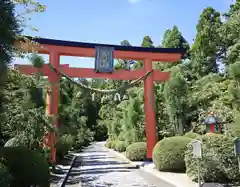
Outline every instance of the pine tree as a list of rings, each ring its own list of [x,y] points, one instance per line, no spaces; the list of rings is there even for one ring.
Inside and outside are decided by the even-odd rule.
[[[153,42],[150,36],[145,36],[143,39],[141,46],[144,47],[154,47]]]
[[[218,31],[222,24],[221,20],[220,13],[211,7],[204,9],[196,26],[197,32],[196,38],[191,50],[192,60],[193,60],[192,65],[194,71],[197,75],[199,78],[204,76],[212,72],[214,73],[218,72],[218,67],[217,62],[220,43],[220,36]]]
[[[153,42],[150,36],[145,36],[143,39],[141,46],[142,47],[154,47]],[[143,62],[141,61],[135,61],[137,62],[133,65],[133,69],[137,69],[143,67]]]

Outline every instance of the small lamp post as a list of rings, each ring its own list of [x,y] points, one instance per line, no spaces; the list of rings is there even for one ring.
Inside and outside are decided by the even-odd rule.
[[[215,131],[215,126],[217,122],[216,116],[215,118],[213,111],[212,113],[211,111],[210,115],[211,116],[209,116],[205,119],[205,123],[207,127],[207,131],[211,133],[214,133]]]
[[[235,156],[237,157],[239,170],[240,173],[240,138],[238,137],[237,137],[233,139],[234,145],[234,150]]]

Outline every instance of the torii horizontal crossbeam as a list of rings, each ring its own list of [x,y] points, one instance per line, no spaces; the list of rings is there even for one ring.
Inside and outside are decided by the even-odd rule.
[[[114,48],[114,59],[144,60],[149,57],[152,61],[171,62],[177,62],[182,56],[185,52],[185,50],[181,48],[156,48],[138,47],[132,46],[110,45],[105,44],[87,43],[71,41],[58,40],[45,38],[39,38],[25,37],[32,41],[38,43],[36,44],[28,43],[23,40],[19,40],[15,42],[15,45],[20,48],[26,52],[30,52],[36,51],[41,54],[49,54],[53,52],[56,52],[61,55],[66,56],[72,56],[91,57],[95,57],[95,46],[106,46]]]
[[[111,74],[107,73],[97,73],[93,70],[95,69],[87,68],[75,68],[71,67],[70,68],[68,64],[61,64],[59,68],[56,68],[60,71],[64,73],[70,77],[92,78],[104,79],[121,80],[135,80],[142,76],[146,73],[143,69],[127,71],[129,70],[121,70],[115,71]],[[28,65],[22,65],[16,64],[15,67],[25,74],[30,75],[34,73],[39,72],[43,73],[44,76],[49,76],[52,72],[53,71],[49,66],[48,64],[44,64],[42,68],[41,69],[33,67],[34,66]],[[156,81],[165,81],[169,79],[169,72],[162,72],[155,70],[153,70],[153,80]]]

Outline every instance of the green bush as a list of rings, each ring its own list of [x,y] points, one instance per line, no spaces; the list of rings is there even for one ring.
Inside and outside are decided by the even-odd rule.
[[[116,148],[118,140],[114,140],[112,143],[112,149],[116,151]]]
[[[208,134],[201,137],[200,139],[202,142],[202,150],[203,158],[200,160],[201,174],[202,179],[206,182],[221,182],[236,181],[240,179],[238,171],[238,165],[236,157],[234,156],[234,152],[232,139],[226,136],[217,134],[212,134],[210,135]],[[194,157],[192,152],[192,148],[191,144],[188,144],[187,149],[185,156],[186,170],[187,175],[193,180],[196,181],[197,179],[197,161]]]
[[[236,118],[232,124],[230,124],[228,132],[227,131],[228,136],[233,137],[240,137],[240,115],[239,113],[236,117]]]
[[[11,187],[45,187],[49,187],[50,174],[49,171],[49,166],[43,155],[40,153],[31,151],[26,148],[22,147],[8,147],[4,148],[1,148],[0,152],[0,156],[5,159],[4,164],[11,175],[12,175],[13,179]]]
[[[184,136],[192,139],[196,139],[200,137],[200,135],[196,133],[192,132],[187,132],[187,134],[186,132]]]
[[[13,178],[9,171],[8,170],[4,165],[0,163],[0,186],[3,187],[8,187],[12,184]]]
[[[49,147],[45,147],[41,149],[40,152],[44,157],[46,159],[48,163],[48,164],[52,164],[50,161],[50,155],[51,151]]]
[[[77,136],[74,146],[75,149],[80,150],[84,147],[88,146],[90,143],[91,142],[94,140],[94,133],[88,129],[84,128],[82,128],[82,130],[81,128],[77,134]]]
[[[119,152],[123,152],[127,150],[126,149],[125,142],[123,141],[116,141],[116,143],[115,150]]]
[[[60,137],[57,142],[55,146],[56,148],[56,153],[58,158],[61,158],[68,153],[69,149],[70,151],[71,149],[74,144],[74,137],[71,135],[65,134],[61,136]]]
[[[153,150],[153,154],[152,158],[154,163],[156,166],[156,168],[162,171],[166,171],[183,172],[185,171],[184,152],[185,152],[187,145],[191,140],[190,138],[182,136],[174,136],[176,137],[171,137],[162,139],[162,140],[157,143]]]
[[[206,133],[206,126],[201,124],[193,124],[192,127],[192,131],[195,133],[202,135]]]
[[[115,151],[116,145],[117,140],[114,140],[108,139],[105,145],[105,147],[109,148],[110,149],[114,149]]]
[[[94,137],[95,141],[103,141],[107,139],[107,129],[106,125],[100,124],[98,124],[94,129],[95,135],[94,133]]]
[[[126,157],[132,161],[142,161],[146,160],[147,150],[147,146],[146,142],[136,142],[132,144],[127,147],[126,152]]]
[[[118,136],[118,139],[121,141],[125,141],[125,132],[123,131],[121,131]]]
[[[110,148],[111,148],[112,144],[111,146],[112,142],[110,139],[108,139],[105,144],[105,147]]]
[[[117,140],[114,140],[108,139],[105,145],[106,147],[110,149],[114,149],[115,151],[116,145]]]
[[[125,140],[124,140],[126,145],[130,145],[135,142],[145,141],[143,140],[139,140],[139,133],[136,129],[132,129],[128,131],[123,132],[125,133]]]

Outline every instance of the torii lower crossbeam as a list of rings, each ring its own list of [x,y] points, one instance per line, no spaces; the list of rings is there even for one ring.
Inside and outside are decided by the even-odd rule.
[[[143,69],[128,71],[130,70],[119,70],[112,73],[111,74],[107,73],[97,73],[91,68],[75,68],[71,67],[70,68],[68,64],[61,64],[58,69],[58,70],[62,72],[70,77],[92,78],[102,79],[123,80],[133,80],[137,79],[145,74],[145,70]],[[34,73],[41,72],[43,76],[50,76],[52,72],[53,73],[51,68],[50,68],[48,64],[44,64],[42,68],[41,69],[37,68],[32,67],[34,66],[28,65],[23,65],[15,64],[15,67],[23,73],[27,75],[30,75]],[[153,73],[153,81],[164,81],[168,80],[169,76],[169,72],[160,72],[156,70],[153,70],[152,75]]]

